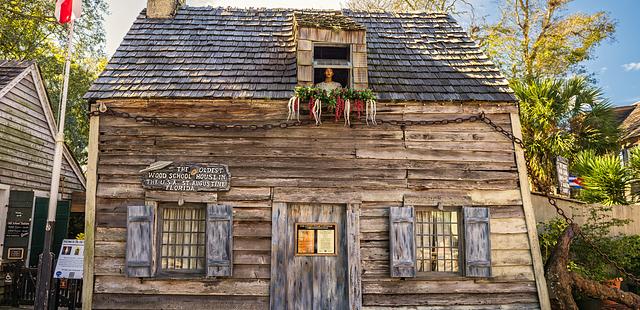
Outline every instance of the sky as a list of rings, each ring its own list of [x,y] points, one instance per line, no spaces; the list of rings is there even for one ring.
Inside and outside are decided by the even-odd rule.
[[[586,61],[585,65],[589,72],[594,72],[599,85],[604,91],[605,95],[615,106],[628,105],[640,101],[640,37],[637,33],[640,29],[640,19],[636,16],[640,8],[640,0],[615,0],[611,1],[593,0],[575,0],[570,7],[570,12],[592,13],[598,11],[604,11],[609,12],[612,18],[617,21],[617,29],[614,40],[606,41],[595,49],[596,58]],[[110,13],[105,20],[107,39],[107,51],[108,57],[112,55],[135,19],[146,4],[146,0],[107,0],[110,7]],[[187,4],[191,6],[202,6],[210,5],[214,6],[257,7],[337,9],[344,7],[345,0],[324,0],[318,1],[304,0],[187,0]],[[479,16],[485,16],[490,20],[497,17],[496,0],[471,0]]]

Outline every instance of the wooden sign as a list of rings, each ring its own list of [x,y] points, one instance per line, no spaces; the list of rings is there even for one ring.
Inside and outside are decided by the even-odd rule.
[[[143,172],[142,181],[143,188],[168,191],[185,192],[224,191],[228,191],[230,187],[230,173],[227,165],[219,164],[193,163],[185,163],[157,162],[139,172]]]
[[[336,223],[296,223],[296,255],[311,256],[328,256],[336,255],[335,245],[337,240],[336,227]]]

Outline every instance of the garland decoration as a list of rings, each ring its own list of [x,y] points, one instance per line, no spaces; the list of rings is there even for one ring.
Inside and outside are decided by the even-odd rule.
[[[296,121],[300,122],[299,115],[299,98],[294,96],[295,97],[290,98],[289,102],[288,103],[288,113],[287,122],[295,117]]]
[[[357,90],[349,88],[339,88],[329,91],[310,86],[300,86],[295,88],[295,95],[289,100],[288,107],[289,114],[287,120],[294,119],[299,120],[299,102],[308,102],[309,116],[317,125],[321,125],[322,108],[324,107],[329,111],[334,112],[335,122],[338,122],[344,116],[344,126],[350,126],[351,111],[357,112],[357,118],[361,118],[361,114],[365,112],[365,119],[366,123],[376,125],[376,99],[374,93],[369,89],[361,90]]]

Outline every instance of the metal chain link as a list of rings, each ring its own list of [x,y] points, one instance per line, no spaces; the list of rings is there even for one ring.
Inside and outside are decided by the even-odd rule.
[[[211,123],[198,123],[174,121],[155,117],[150,117],[131,114],[127,112],[119,111],[112,109],[101,108],[100,110],[93,111],[88,113],[89,117],[93,116],[108,115],[128,119],[132,119],[138,122],[150,123],[159,126],[175,127],[194,128],[211,129],[223,131],[228,129],[241,130],[259,130],[282,129],[293,127],[297,127],[305,125],[316,125],[316,121],[309,119],[305,119],[298,121],[290,121],[275,123],[253,124],[233,124]],[[377,125],[385,124],[402,127],[415,126],[443,125],[456,123],[473,122],[480,120],[484,114],[482,113],[477,115],[473,115],[466,117],[460,117],[448,119],[434,120],[422,120],[418,121],[408,120],[376,120]],[[363,123],[366,123],[366,120],[362,119]]]
[[[536,187],[543,191],[543,193],[546,197],[550,205],[555,208],[556,212],[570,225],[575,224],[572,218],[568,217],[563,209],[558,206],[557,200],[548,189],[552,187],[550,184],[542,184],[538,178],[534,177],[529,162],[525,159],[527,171],[530,178]],[[606,253],[603,252],[591,239],[586,236],[582,230],[579,230],[578,234],[587,245],[608,263],[612,265],[617,270],[633,282],[640,285],[640,278],[626,270],[615,261]],[[524,151],[525,147],[524,142],[519,138],[514,136],[514,134],[506,130],[502,127],[496,124],[482,112],[481,118],[482,122],[492,127],[493,129],[502,134],[521,147]]]

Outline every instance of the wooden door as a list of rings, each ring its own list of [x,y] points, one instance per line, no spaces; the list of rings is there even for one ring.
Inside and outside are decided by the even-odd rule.
[[[348,309],[349,300],[348,293],[348,259],[346,243],[345,206],[341,205],[321,205],[301,204],[288,206],[287,227],[287,266],[286,270],[287,280],[287,309],[319,310],[332,309]],[[296,225],[302,223],[312,224],[317,223],[322,224],[335,223],[335,255],[304,256],[297,254],[296,241]]]

